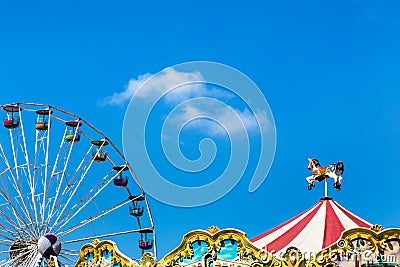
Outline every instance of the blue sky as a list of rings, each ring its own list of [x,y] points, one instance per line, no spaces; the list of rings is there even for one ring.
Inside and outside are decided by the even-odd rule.
[[[160,256],[178,245],[184,233],[193,229],[204,229],[211,225],[238,228],[253,237],[279,224],[313,205],[323,193],[322,185],[310,192],[306,190],[307,157],[317,157],[324,165],[341,159],[346,167],[342,191],[331,194],[340,204],[371,222],[388,227],[399,227],[400,209],[397,204],[400,181],[400,22],[398,1],[339,0],[335,1],[254,1],[244,3],[240,1],[203,1],[198,3],[183,1],[120,1],[116,3],[101,1],[1,1],[0,9],[0,103],[24,101],[52,104],[78,114],[93,124],[122,147],[122,126],[126,105],[100,105],[106,97],[124,91],[129,81],[147,73],[155,73],[169,66],[188,61],[203,60],[219,62],[236,68],[250,77],[263,92],[273,112],[277,131],[277,143],[275,160],[266,181],[256,192],[250,194],[247,190],[251,176],[247,174],[227,196],[210,205],[189,209],[172,207],[150,199],[156,227]]]

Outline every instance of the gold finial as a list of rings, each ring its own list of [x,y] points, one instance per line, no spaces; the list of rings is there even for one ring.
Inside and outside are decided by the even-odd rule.
[[[214,234],[220,230],[217,226],[211,226],[206,230],[212,234]]]
[[[382,225],[380,225],[376,224],[374,225],[370,228],[370,229],[375,232],[380,232],[385,229],[384,228]]]
[[[92,243],[93,243],[93,245],[97,246],[100,242],[98,239],[94,239]]]
[[[140,260],[140,267],[152,267],[156,266],[157,262],[155,257],[154,257],[152,253],[146,252],[146,254],[145,252]]]

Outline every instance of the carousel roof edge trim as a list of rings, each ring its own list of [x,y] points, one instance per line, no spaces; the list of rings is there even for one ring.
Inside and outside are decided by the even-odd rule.
[[[112,241],[108,240],[104,240],[100,241],[96,239],[91,243],[83,245],[81,249],[80,248],[79,258],[74,267],[84,267],[88,266],[88,262],[87,255],[89,254],[93,254],[93,262],[102,262],[102,254],[105,250],[112,253],[111,262],[114,265],[119,263],[121,267],[138,267],[139,264],[121,252],[118,248],[116,243]]]
[[[387,242],[394,240],[398,240],[400,246],[400,228],[388,228],[386,229],[381,226],[376,224],[371,227],[370,229],[361,227],[349,229],[343,232],[339,240],[334,243],[326,248],[316,253],[316,260],[320,262],[329,263],[329,259],[336,255],[355,251],[354,241],[358,240],[363,240],[367,242],[368,249],[373,252],[380,253],[384,253],[389,247]]]
[[[122,267],[182,267],[186,266],[207,267],[207,263],[200,265],[198,259],[188,264],[180,259],[193,259],[195,252],[193,249],[193,244],[199,241],[205,242],[208,250],[203,254],[217,254],[223,246],[224,241],[229,240],[234,240],[237,244],[237,260],[235,265],[225,265],[227,266],[244,267],[246,266],[253,267],[337,267],[341,265],[331,259],[338,255],[346,255],[349,253],[355,253],[355,242],[362,240],[366,241],[364,247],[375,253],[382,254],[390,254],[393,249],[391,242],[396,242],[400,245],[400,228],[391,228],[385,229],[379,225],[374,225],[370,229],[361,227],[349,229],[343,232],[340,239],[328,247],[312,254],[306,255],[309,252],[301,251],[295,247],[289,247],[280,257],[257,247],[252,244],[244,232],[233,228],[229,228],[221,230],[216,227],[211,227],[207,230],[194,230],[185,234],[180,245],[165,256],[158,262],[151,253],[145,253],[140,260],[139,264],[123,254],[118,250],[115,243],[111,241],[95,241],[94,244],[87,244],[82,247],[80,254],[81,255],[75,267],[91,266],[85,264],[87,252],[94,253],[94,261],[101,262],[101,253],[106,249],[113,251],[112,260],[113,264],[120,262]],[[225,261],[217,256],[213,259],[216,262],[221,261]],[[224,267],[224,265],[213,264],[216,266]],[[242,260],[247,258],[247,262]],[[399,261],[396,266],[400,266]]]
[[[244,232],[233,228],[228,228],[220,230],[217,226],[212,226],[205,230],[194,230],[185,234],[180,244],[176,248],[161,259],[156,266],[164,267],[175,266],[179,259],[183,257],[188,259],[192,258],[194,254],[192,244],[199,241],[205,241],[210,252],[211,250],[219,251],[222,245],[222,242],[226,240],[233,240],[237,242],[238,246],[238,251],[239,256],[246,256],[251,255],[252,257],[264,262],[271,261],[272,259],[272,254],[260,249],[251,243]]]

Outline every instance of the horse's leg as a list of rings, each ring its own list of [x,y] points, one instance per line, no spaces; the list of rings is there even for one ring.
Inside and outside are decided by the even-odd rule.
[[[314,185],[314,180],[315,182],[314,176],[308,176],[310,177],[306,177],[307,182],[309,183],[308,186],[308,190],[311,190]]]
[[[340,186],[342,183],[342,178],[343,180],[342,176],[338,176],[338,182]]]
[[[327,173],[327,175],[334,180],[334,186],[332,187],[337,188],[338,184],[338,182],[340,183],[338,180],[338,176],[334,173],[332,172]]]

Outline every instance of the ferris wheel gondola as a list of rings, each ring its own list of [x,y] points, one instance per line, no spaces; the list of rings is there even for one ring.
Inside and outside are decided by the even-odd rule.
[[[0,132],[0,266],[47,266],[51,257],[57,257],[60,266],[73,265],[78,256],[79,250],[83,243],[96,239],[108,238],[117,241],[129,249],[135,234],[140,243],[134,258],[151,249],[156,255],[154,242],[155,236],[153,220],[145,194],[131,167],[117,147],[107,137],[88,122],[73,114],[55,107],[36,103],[15,103],[0,106],[0,111],[5,112],[4,127]]]

